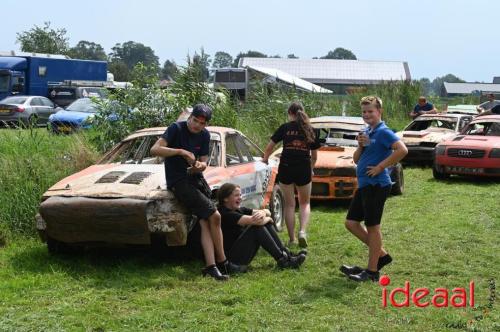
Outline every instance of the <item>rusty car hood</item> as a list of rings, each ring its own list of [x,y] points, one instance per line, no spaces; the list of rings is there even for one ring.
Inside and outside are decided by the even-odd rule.
[[[315,165],[316,168],[335,168],[356,167],[352,157],[356,148],[352,147],[330,147],[326,146],[318,149],[318,157],[317,161]]]
[[[82,197],[107,198],[119,198],[124,197],[140,199],[152,199],[159,195],[163,197],[166,187],[164,169],[163,164],[122,164],[116,163],[114,164],[93,165],[60,181],[51,187],[45,192],[44,197],[57,196]]]
[[[403,142],[407,145],[417,145],[421,142],[426,142],[439,143],[443,141],[452,138],[458,134],[452,130],[448,129],[430,129],[432,130],[410,131],[402,131],[397,133],[397,136],[402,139]]]

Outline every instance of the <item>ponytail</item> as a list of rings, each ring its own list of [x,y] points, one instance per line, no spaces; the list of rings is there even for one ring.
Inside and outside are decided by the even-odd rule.
[[[296,116],[297,122],[299,128],[299,132],[304,136],[307,143],[312,144],[315,140],[315,136],[314,131],[310,123],[308,115],[306,114],[302,105],[298,102],[293,102],[288,109],[288,113],[292,114]]]

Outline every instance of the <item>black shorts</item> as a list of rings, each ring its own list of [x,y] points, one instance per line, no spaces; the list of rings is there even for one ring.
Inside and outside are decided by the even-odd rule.
[[[309,160],[298,163],[289,163],[285,161],[280,161],[277,178],[278,178],[279,183],[286,184],[284,185],[294,184],[298,186],[302,186],[310,183],[312,179],[312,175],[311,164]]]
[[[360,222],[364,220],[366,226],[374,226],[380,224],[383,212],[385,202],[391,190],[391,186],[390,185],[383,187],[379,185],[369,185],[357,190],[350,204],[349,210],[346,219]]]
[[[217,211],[216,207],[213,201],[208,197],[208,193],[203,193],[207,190],[202,189],[198,182],[188,178],[175,183],[174,186],[169,188],[173,192],[176,199],[188,209],[192,214],[196,215],[199,219],[203,219],[207,220],[211,215]]]

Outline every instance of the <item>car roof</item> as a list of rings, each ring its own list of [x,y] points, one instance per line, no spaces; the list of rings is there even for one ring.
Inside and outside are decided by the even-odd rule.
[[[163,134],[168,127],[154,127],[150,128],[147,128],[141,129],[131,134],[124,139],[124,141],[126,141],[137,137],[144,136],[144,134],[149,135],[159,135]],[[236,132],[241,134],[241,132],[235,129],[226,127],[213,126],[209,126],[205,128],[211,133],[217,133],[222,134],[227,133]]]
[[[436,113],[432,114],[424,114],[419,116],[415,119],[414,120],[416,121],[429,119],[436,118],[447,118],[445,117],[452,118],[460,118],[466,116],[471,116],[471,114],[455,113]]]
[[[310,120],[311,124],[320,123],[340,122],[341,123],[359,124],[361,125],[365,124],[362,118],[362,117],[341,116],[322,116],[320,117],[311,118]]]
[[[486,115],[482,116],[475,117],[474,120],[470,122],[472,123],[489,122],[500,122],[500,115]]]

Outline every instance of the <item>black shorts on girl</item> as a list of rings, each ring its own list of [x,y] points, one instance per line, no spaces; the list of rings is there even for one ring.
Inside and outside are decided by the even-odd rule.
[[[360,222],[364,220],[365,222],[365,226],[375,226],[380,224],[383,212],[385,202],[391,190],[391,185],[382,187],[378,185],[368,185],[357,190],[351,201],[348,213],[346,219]]]
[[[294,184],[298,186],[302,186],[307,184],[311,182],[312,178],[312,173],[310,160],[304,160],[303,162],[299,162],[289,163],[285,161],[280,161],[277,178],[278,178],[279,183],[286,184],[284,185]]]

